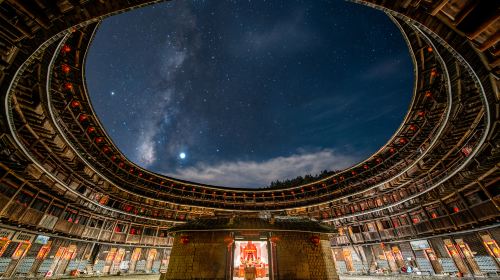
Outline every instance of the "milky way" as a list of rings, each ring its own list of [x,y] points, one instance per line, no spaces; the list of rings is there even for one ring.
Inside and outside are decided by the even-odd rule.
[[[87,83],[93,105],[105,128],[117,146],[129,159],[150,170],[190,181],[237,187],[263,187],[272,181],[347,167],[367,157],[381,147],[391,136],[403,120],[411,99],[413,72],[408,49],[399,30],[389,18],[381,12],[349,2],[339,1],[175,1],[158,4],[105,19],[99,28],[87,57]]]

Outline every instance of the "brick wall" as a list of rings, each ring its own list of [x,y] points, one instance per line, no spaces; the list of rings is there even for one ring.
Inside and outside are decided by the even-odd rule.
[[[167,273],[161,276],[161,280],[172,279],[224,279],[226,271],[226,256],[227,248],[223,238],[228,234],[223,232],[193,232],[184,234],[190,237],[188,244],[182,244],[180,240],[180,234],[176,235],[170,257]]]
[[[278,279],[338,279],[328,238],[325,234],[321,236],[321,240],[319,245],[315,245],[311,242],[311,238],[318,235],[298,232],[282,232],[274,234],[279,237],[276,247],[276,255]]]

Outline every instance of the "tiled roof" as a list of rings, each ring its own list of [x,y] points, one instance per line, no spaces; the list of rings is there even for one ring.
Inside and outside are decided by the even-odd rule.
[[[216,231],[259,230],[282,231],[298,231],[324,233],[330,233],[334,229],[307,218],[300,218],[278,217],[273,219],[263,218],[236,217],[232,218],[219,217],[217,218],[206,218],[194,220],[184,224],[173,227],[169,230],[170,232],[193,231],[203,231],[212,230]]]

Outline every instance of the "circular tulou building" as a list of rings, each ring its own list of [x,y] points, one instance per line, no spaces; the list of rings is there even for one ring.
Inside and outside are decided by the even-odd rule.
[[[490,277],[500,275],[500,136],[500,94],[498,90],[500,67],[500,14],[498,1],[458,0],[393,1],[383,0],[352,0],[352,5],[362,4],[383,11],[400,30],[413,61],[414,82],[411,104],[402,123],[388,142],[375,153],[356,165],[311,183],[279,188],[251,189],[206,185],[168,177],[147,170],[128,160],[113,143],[94,112],[86,87],[85,68],[86,54],[102,19],[161,1],[124,0],[106,1],[41,0],[35,1],[7,0],[0,2],[1,27],[0,90],[3,103],[0,121],[0,278],[58,277],[68,275],[154,274],[153,279],[328,279],[366,277],[403,277],[413,270],[412,275]]]

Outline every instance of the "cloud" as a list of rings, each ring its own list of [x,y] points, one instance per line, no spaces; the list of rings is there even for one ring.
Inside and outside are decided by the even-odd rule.
[[[197,182],[209,184],[239,187],[261,187],[269,185],[271,182],[277,180],[290,179],[308,174],[314,175],[319,173],[323,170],[333,170],[342,169],[351,166],[359,160],[357,156],[338,153],[331,149],[324,149],[317,151],[308,153],[304,150],[299,151],[295,154],[286,157],[282,156],[270,159],[262,162],[250,161],[245,161],[223,162],[218,164],[212,165],[204,163],[200,163],[195,166],[176,170],[175,172],[164,174],[172,177]]]

